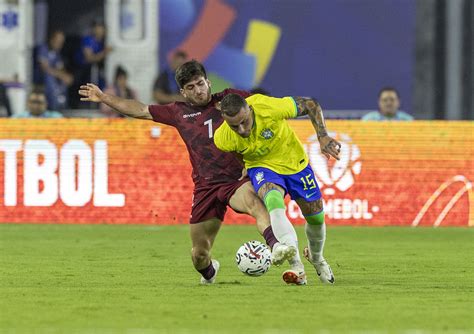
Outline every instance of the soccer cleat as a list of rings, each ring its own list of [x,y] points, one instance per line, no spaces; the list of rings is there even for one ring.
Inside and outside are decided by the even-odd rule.
[[[304,256],[308,261],[312,263],[316,270],[318,276],[320,280],[323,284],[334,284],[335,282],[335,278],[330,266],[324,258],[322,261],[317,262],[313,262],[311,259],[310,253],[308,247],[304,247]]]
[[[315,266],[316,270],[321,282],[325,284],[334,284],[335,282],[335,278],[333,274],[330,266],[325,259],[324,261],[316,262],[313,265]]]
[[[276,243],[273,248],[272,252],[271,261],[273,265],[279,266],[281,265],[286,261],[292,258],[296,255],[297,249],[293,246],[288,246],[284,244],[280,243]]]
[[[213,266],[215,270],[215,273],[213,277],[209,279],[205,279],[204,277],[201,277],[201,284],[206,285],[212,284],[214,283],[218,273],[220,267],[220,263],[217,260],[213,259],[211,261]]]
[[[290,269],[285,271],[282,276],[283,281],[288,284],[302,285],[306,285],[307,284],[306,275],[304,271],[305,270],[294,270]]]

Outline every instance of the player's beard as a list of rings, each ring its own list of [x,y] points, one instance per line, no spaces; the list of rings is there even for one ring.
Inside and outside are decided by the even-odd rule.
[[[204,106],[208,104],[210,102],[211,98],[211,89],[212,88],[208,87],[207,91],[200,96],[198,95],[195,96],[192,101],[192,104],[198,106]]]

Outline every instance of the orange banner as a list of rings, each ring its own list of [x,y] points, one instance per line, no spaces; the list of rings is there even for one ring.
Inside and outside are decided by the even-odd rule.
[[[192,196],[191,169],[186,149],[177,132],[172,128],[145,121],[73,119],[53,120],[20,120],[0,119],[0,223],[64,223],[169,224],[188,223]],[[318,143],[310,122],[303,120],[292,120],[291,124],[304,144],[323,193],[327,223],[345,225],[474,226],[474,199],[472,185],[474,178],[474,122],[441,122],[421,121],[405,123],[381,123],[350,121],[328,121],[328,127],[342,144],[342,158],[339,162],[327,161],[320,153]],[[253,222],[249,217],[229,212],[226,223],[243,224]],[[297,224],[303,220],[295,203],[291,201],[288,205],[288,216]]]

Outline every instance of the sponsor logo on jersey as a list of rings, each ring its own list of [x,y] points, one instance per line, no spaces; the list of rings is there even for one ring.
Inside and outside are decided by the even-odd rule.
[[[184,119],[194,117],[201,115],[201,112],[199,112],[195,113],[187,114],[183,115],[183,118],[186,118]]]

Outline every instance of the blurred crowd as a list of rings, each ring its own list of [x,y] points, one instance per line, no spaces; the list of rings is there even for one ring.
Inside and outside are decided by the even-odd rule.
[[[107,82],[104,72],[105,63],[109,54],[115,50],[105,42],[107,33],[103,20],[94,20],[90,27],[90,32],[76,41],[72,41],[65,46],[67,35],[60,29],[54,29],[50,31],[46,43],[35,46],[33,53],[33,85],[27,96],[26,103],[26,110],[15,113],[12,109],[7,92],[6,80],[0,80],[0,109],[5,110],[0,115],[15,118],[59,118],[65,116],[65,111],[73,109],[92,109],[98,111],[102,117],[116,118],[122,116],[105,105],[98,106],[88,102],[81,102],[77,92],[80,85],[90,82],[95,83],[106,93],[129,99],[139,99],[136,90],[130,86],[128,80],[129,76],[125,64],[116,66],[112,82]],[[177,50],[169,57],[166,67],[157,75],[152,88],[154,104],[166,104],[184,100],[180,93],[180,90],[174,78],[176,69],[190,58],[184,51]],[[361,120],[378,121],[391,120],[402,121],[413,120],[412,116],[400,110],[400,95],[394,87],[383,87],[378,94],[378,109],[363,116]],[[270,95],[271,93],[260,87],[255,87],[250,93]]]

